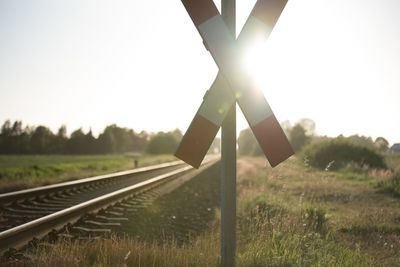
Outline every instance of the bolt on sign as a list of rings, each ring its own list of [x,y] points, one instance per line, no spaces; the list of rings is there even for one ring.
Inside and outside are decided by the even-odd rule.
[[[233,37],[212,0],[182,0],[185,7],[202,38],[207,49],[211,54],[220,71],[210,89],[207,93],[200,107],[183,138],[175,154],[179,158],[196,168],[199,167],[229,110],[237,101],[249,125],[271,166],[274,167],[294,154],[293,150],[287,138],[263,94],[244,69],[242,59],[246,49],[256,42],[267,39],[276,23],[288,0],[258,0],[246,22],[237,40]]]

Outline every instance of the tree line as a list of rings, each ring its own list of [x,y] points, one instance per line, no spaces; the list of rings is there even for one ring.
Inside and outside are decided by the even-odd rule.
[[[168,132],[149,133],[145,131],[137,133],[132,129],[120,127],[115,124],[107,125],[96,139],[91,130],[86,133],[80,128],[72,132],[70,136],[67,135],[67,129],[64,124],[58,129],[57,133],[53,133],[48,127],[40,125],[36,127],[32,126],[24,126],[20,120],[13,123],[7,119],[1,127],[0,138],[0,154],[103,154],[114,153],[137,152],[146,152],[152,154],[169,154],[174,153],[182,136],[182,132],[178,129]]]
[[[309,144],[326,140],[331,138],[316,135],[315,130],[315,121],[305,118],[301,119],[292,126],[289,121],[282,122],[281,125],[295,152],[300,152],[303,148]],[[248,128],[240,132],[238,139],[238,150],[240,155],[258,156],[263,154],[257,141],[250,128]],[[370,137],[355,135],[345,137],[339,134],[338,138],[346,139],[349,142],[381,152],[386,152],[389,148],[389,142],[383,137],[378,137],[374,140]]]

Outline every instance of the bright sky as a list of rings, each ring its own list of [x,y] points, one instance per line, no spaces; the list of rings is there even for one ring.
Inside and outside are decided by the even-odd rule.
[[[180,128],[185,132],[201,102],[204,94],[214,79],[218,70],[182,4],[180,0],[130,1],[70,0],[66,1],[42,0],[28,1],[1,0],[0,5],[0,124],[7,119],[20,120],[29,125],[45,125],[56,131],[61,124],[66,124],[70,132],[80,127],[87,130],[91,127],[96,134],[112,123],[137,130],[164,131]],[[301,118],[312,118],[316,123],[318,134],[331,136],[359,134],[373,137],[384,136],[391,144],[400,141],[400,0],[289,0],[273,32],[257,58],[263,61],[255,64],[259,82],[278,120],[295,122]],[[255,0],[237,0],[238,33],[254,4]],[[239,111],[238,131],[248,125]]]

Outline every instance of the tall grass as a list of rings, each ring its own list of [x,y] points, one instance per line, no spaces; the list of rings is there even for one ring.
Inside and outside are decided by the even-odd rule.
[[[123,239],[113,238],[109,240],[93,241],[75,241],[65,240],[58,242],[54,247],[40,247],[32,251],[32,260],[19,261],[20,266],[72,266],[166,266],[218,266],[220,261],[219,258],[219,245],[217,233],[209,233],[204,235],[199,236],[194,240],[187,244],[179,245],[174,241],[167,242],[163,244],[138,242],[132,239]]]
[[[262,194],[257,196],[244,205],[245,209],[239,209],[237,252],[237,266],[370,266],[372,262],[355,251],[336,243],[329,234],[321,232],[325,222],[323,209],[316,209],[307,207],[297,213],[293,213],[277,203],[272,203]],[[213,228],[186,243],[182,244],[173,240],[162,243],[156,242],[142,242],[128,238],[118,238],[114,237],[109,240],[92,241],[78,241],[62,240],[50,247],[40,247],[31,251],[32,260],[21,260],[18,265],[25,266],[220,266],[220,238],[219,225],[215,224]]]
[[[282,200],[276,199],[269,197],[264,193],[261,193],[243,205],[246,208],[241,211],[239,223],[240,234],[237,261],[239,266],[355,266],[369,266],[371,262],[359,253],[337,243],[331,238],[326,223],[327,221],[324,208],[306,204],[299,210],[294,211],[287,208],[287,204],[283,204]]]
[[[316,183],[317,179],[322,179],[317,172],[299,172],[296,166],[284,169],[280,167],[272,170],[265,167],[265,162],[247,159],[238,169],[237,252],[236,261],[238,266],[375,266],[383,262],[368,256],[359,249],[353,247],[347,240],[358,240],[353,237],[362,238],[357,232],[346,233],[336,230],[344,227],[337,218],[332,218],[332,207],[329,202],[334,200],[335,208],[340,210],[343,202],[340,194],[335,198],[328,197],[339,190],[350,194],[349,188],[341,186],[344,182],[325,177],[323,182]],[[220,266],[220,212],[215,210],[215,221],[208,230],[184,243],[168,238],[163,242],[139,241],[134,238],[114,238],[110,240],[90,241],[73,241],[63,240],[50,247],[41,247],[31,251],[32,259],[20,261],[21,266],[100,266]],[[363,220],[355,220],[350,226],[358,224],[363,224]],[[317,202],[312,200],[313,195],[317,199],[326,200]],[[335,213],[337,217],[347,216]],[[391,255],[391,263],[396,262]],[[254,164],[247,164],[250,160]]]
[[[391,177],[383,180],[378,183],[378,189],[379,187],[381,191],[386,192],[387,192],[398,197],[400,197],[400,172],[398,172]]]

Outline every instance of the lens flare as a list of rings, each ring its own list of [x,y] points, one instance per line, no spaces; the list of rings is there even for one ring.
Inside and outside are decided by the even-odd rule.
[[[253,78],[257,85],[261,86],[265,77],[265,73],[267,68],[266,59],[266,46],[261,43],[254,43],[253,45],[249,46],[244,54],[243,59],[244,70]]]

